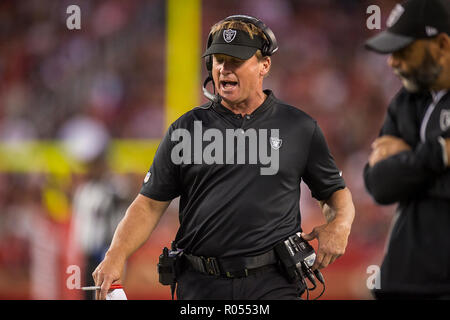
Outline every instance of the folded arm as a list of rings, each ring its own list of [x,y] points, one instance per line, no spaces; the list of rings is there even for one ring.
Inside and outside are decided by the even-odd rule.
[[[445,156],[448,155],[449,150],[446,146],[450,139],[437,139],[424,142],[417,145],[414,150],[401,138],[389,135],[384,135],[375,140],[372,146],[372,152],[369,157],[369,161],[364,170],[364,179],[367,189],[378,203],[383,204],[389,204],[404,200],[422,192],[426,192],[429,185],[435,180],[437,175],[443,172],[448,167],[448,163],[445,163]]]

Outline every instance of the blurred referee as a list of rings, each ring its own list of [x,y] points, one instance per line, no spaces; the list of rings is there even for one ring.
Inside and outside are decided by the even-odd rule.
[[[177,276],[177,299],[298,299],[303,289],[298,284],[289,282],[279,269],[273,246],[301,230],[300,207],[300,183],[303,178],[314,196],[319,201],[327,222],[303,237],[307,240],[318,239],[317,258],[313,269],[326,267],[344,253],[354,215],[354,209],[350,194],[333,159],[317,122],[303,112],[278,100],[272,91],[263,89],[263,80],[272,65],[270,56],[277,48],[273,33],[258,19],[247,16],[232,16],[213,26],[204,55],[216,94],[204,92],[211,101],[184,114],[170,126],[157,151],[139,194],[120,223],[105,258],[93,274],[96,284],[102,287],[97,298],[104,299],[110,284],[119,281],[126,259],[146,241],[172,199],[180,195],[180,225],[175,241],[177,247],[184,250],[185,266]],[[245,143],[230,148],[236,140]]]
[[[387,21],[387,30],[366,41],[366,47],[378,53],[389,54],[388,64],[401,79],[403,87],[391,101],[379,138],[374,141],[368,163],[365,168],[364,178],[367,189],[379,204],[399,204],[393,221],[385,256],[381,269],[381,288],[374,290],[375,297],[381,299],[412,298],[450,299],[450,172],[449,168],[450,146],[450,0],[412,0],[396,5]]]

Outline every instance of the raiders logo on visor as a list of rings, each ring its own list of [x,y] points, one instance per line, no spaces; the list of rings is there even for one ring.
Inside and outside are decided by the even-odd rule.
[[[236,30],[228,29],[227,29],[223,31],[223,37],[225,42],[228,43],[232,42],[234,39],[236,35]]]

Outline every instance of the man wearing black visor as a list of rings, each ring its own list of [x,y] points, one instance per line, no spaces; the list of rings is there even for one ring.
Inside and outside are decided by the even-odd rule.
[[[389,54],[388,64],[402,81],[403,86],[390,103],[380,135],[372,145],[372,151],[364,171],[364,178],[367,190],[379,204],[399,203],[392,224],[386,252],[380,274],[380,287],[374,290],[375,297],[382,299],[450,299],[450,153],[450,0],[408,0],[394,7],[387,21],[387,29],[366,41],[366,48],[381,54]]]
[[[119,281],[126,258],[145,242],[172,199],[180,195],[180,225],[174,244],[182,253],[176,275],[178,299],[298,299],[305,288],[302,284],[290,282],[282,271],[278,257],[274,250],[275,245],[302,231],[300,211],[300,181],[304,181],[319,202],[327,222],[302,236],[307,240],[318,239],[318,252],[312,269],[324,268],[344,253],[354,216],[354,208],[350,194],[328,148],[323,134],[316,121],[300,110],[278,100],[270,90],[263,90],[263,79],[270,71],[272,54],[278,49],[274,35],[261,21],[249,16],[232,16],[214,25],[208,39],[207,49],[203,56],[214,87],[214,94],[204,89],[205,94],[211,101],[186,113],[171,125],[161,143],[138,196],[119,225],[108,253],[93,275],[97,285],[103,286],[99,298],[104,297],[111,283]]]

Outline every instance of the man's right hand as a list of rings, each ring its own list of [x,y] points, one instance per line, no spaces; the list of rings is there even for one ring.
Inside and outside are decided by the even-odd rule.
[[[105,300],[111,284],[117,283],[121,283],[121,278],[125,263],[126,259],[123,257],[118,256],[120,255],[113,256],[107,253],[103,261],[100,263],[92,274],[96,286],[101,286],[101,289],[96,291],[96,300]]]
[[[369,157],[369,165],[372,167],[380,161],[384,160],[389,157],[399,153],[407,150],[411,150],[411,148],[403,139],[393,136],[389,135],[385,135],[376,139],[372,144],[372,151]]]
[[[126,214],[117,227],[113,237],[111,245],[105,256],[104,260],[100,263],[92,274],[96,286],[101,286],[101,290],[97,290],[96,295],[96,299],[106,299],[107,292],[111,285],[120,282],[127,258],[143,244],[145,243],[161,217],[169,205],[171,201],[158,201],[139,194],[127,210]]]

